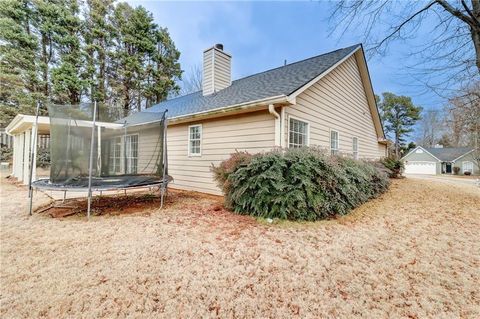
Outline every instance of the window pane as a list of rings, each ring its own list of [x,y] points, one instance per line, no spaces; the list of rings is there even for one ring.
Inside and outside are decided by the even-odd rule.
[[[307,145],[308,123],[304,122],[294,119],[290,119],[289,124],[289,147],[297,148],[300,147]]]

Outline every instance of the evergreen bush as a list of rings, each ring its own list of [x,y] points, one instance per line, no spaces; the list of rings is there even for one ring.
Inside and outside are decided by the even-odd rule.
[[[300,148],[283,151],[278,150],[249,157],[246,161],[231,158],[225,162],[232,163],[242,163],[238,165],[223,163],[219,167],[226,166],[231,168],[226,177],[219,168],[214,169],[217,180],[226,179],[225,183],[219,184],[226,196],[226,205],[236,213],[253,215],[258,217],[313,221],[340,214],[346,214],[353,208],[386,191],[389,185],[388,176],[370,163],[336,156],[331,156],[318,149],[312,148]]]
[[[394,157],[390,156],[385,158],[380,161],[385,167],[389,172],[389,177],[392,178],[397,178],[401,177],[402,171],[404,169],[404,165],[402,161]]]

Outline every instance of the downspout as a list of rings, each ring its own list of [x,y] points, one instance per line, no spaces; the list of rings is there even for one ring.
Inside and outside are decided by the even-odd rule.
[[[286,147],[285,128],[286,124],[285,117],[285,111],[286,107],[284,105],[281,109],[280,124],[280,145],[282,149],[285,149]]]
[[[274,107],[274,104],[269,104],[268,109],[270,114],[272,114],[275,118],[275,146],[279,146],[281,147],[280,135],[281,133],[281,127],[279,127],[279,124],[281,124],[281,119],[280,114],[277,113]]]

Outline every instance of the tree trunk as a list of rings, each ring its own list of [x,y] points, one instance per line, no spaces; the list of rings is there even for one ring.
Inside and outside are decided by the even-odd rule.
[[[43,90],[45,97],[48,97],[49,90],[48,81],[48,64],[49,60],[47,56],[48,55],[47,50],[47,37],[46,35],[42,33],[41,37],[42,49],[42,63],[43,61],[42,70]]]
[[[476,65],[479,72],[480,74],[480,28],[475,29],[471,28],[471,33],[475,51],[476,55]]]
[[[395,135],[395,156],[398,160],[400,158],[399,153],[400,144],[400,140],[398,132],[396,132]]]
[[[99,99],[103,102],[104,102],[106,98],[105,81],[106,59],[105,48],[105,42],[104,38],[101,38],[100,42],[101,46],[101,48],[98,52],[100,62],[99,71],[98,87]]]

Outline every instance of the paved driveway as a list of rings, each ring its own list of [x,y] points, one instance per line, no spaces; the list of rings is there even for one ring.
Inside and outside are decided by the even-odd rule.
[[[428,180],[440,183],[459,186],[470,186],[473,190],[477,188],[480,193],[479,180],[480,177],[472,177],[474,178],[456,176],[440,175],[422,175],[406,174],[406,177],[416,179]]]

